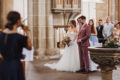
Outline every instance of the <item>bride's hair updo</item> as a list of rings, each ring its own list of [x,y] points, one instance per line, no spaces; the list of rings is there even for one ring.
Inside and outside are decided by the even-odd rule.
[[[19,12],[14,11],[10,11],[7,16],[7,21],[8,21],[5,27],[6,28],[10,29],[11,30],[12,30],[14,25],[18,23],[16,22],[21,19],[21,17],[19,13]]]
[[[75,20],[71,20],[70,23],[71,23],[75,26],[73,27],[76,27],[76,21]]]

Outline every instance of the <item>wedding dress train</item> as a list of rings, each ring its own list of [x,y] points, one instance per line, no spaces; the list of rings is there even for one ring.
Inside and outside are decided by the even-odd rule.
[[[66,71],[75,72],[79,70],[80,70],[80,64],[79,51],[76,39],[77,33],[76,33],[72,31],[73,32],[68,31],[67,35],[69,36],[72,41],[71,40],[71,44],[68,48],[68,46],[65,47],[63,54],[61,58],[57,63],[49,64],[48,63],[43,66],[45,66],[50,67],[48,68],[54,69],[58,71]],[[91,71],[96,70],[97,70],[97,69],[96,65],[97,66],[90,58],[89,62],[90,60],[90,69]]]

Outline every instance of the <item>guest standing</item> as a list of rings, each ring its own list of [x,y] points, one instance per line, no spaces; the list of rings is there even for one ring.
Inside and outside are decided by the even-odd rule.
[[[52,69],[54,69],[58,71],[66,71],[75,72],[79,70],[80,68],[80,64],[79,55],[78,46],[76,40],[77,40],[77,36],[76,21],[75,20],[71,20],[70,23],[70,27],[72,27],[68,30],[67,35],[68,36],[70,37],[71,41],[69,44],[69,47],[67,44],[65,47],[63,54],[61,58],[57,63],[49,64],[48,63],[44,65]]]
[[[94,27],[94,23],[93,19],[90,19],[88,24],[91,29],[91,35],[89,40],[90,40],[92,44],[91,45],[91,46],[95,46],[96,43],[98,43],[97,32],[95,25]]]
[[[110,19],[111,18],[107,17],[106,22],[104,25],[103,31],[103,35],[105,40],[109,39],[112,35],[113,30],[114,28],[114,24],[112,24]]]
[[[88,51],[88,47],[90,44],[89,45],[89,40],[91,32],[90,28],[87,24],[86,21],[86,17],[84,16],[79,17],[81,18],[81,22],[82,26],[80,30],[79,29],[78,37],[77,41],[79,49],[80,61],[80,72],[86,71],[84,72],[87,73],[89,72],[89,62]],[[78,70],[78,72],[79,72],[79,71]]]
[[[0,53],[2,54],[3,58],[3,60],[1,64],[0,65],[0,80],[25,80],[24,75],[24,73],[21,61],[20,60],[22,57],[23,59],[22,50],[23,48],[27,48],[27,49],[31,50],[32,46],[30,38],[28,31],[28,28],[26,27],[24,27],[24,31],[26,32],[26,36],[21,35],[17,33],[17,29],[19,25],[20,27],[21,23],[21,17],[19,13],[15,11],[12,11],[8,13],[7,17],[7,21],[6,28],[8,30],[3,31],[0,35]]]
[[[103,24],[102,19],[99,19],[97,29],[96,27],[97,31],[98,34],[97,35],[99,42],[100,43],[104,43],[104,39],[103,34],[102,32],[104,27]]]

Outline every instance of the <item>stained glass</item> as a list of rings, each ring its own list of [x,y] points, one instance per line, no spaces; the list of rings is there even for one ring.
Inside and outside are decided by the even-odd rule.
[[[59,0],[57,0],[57,4],[59,4]]]

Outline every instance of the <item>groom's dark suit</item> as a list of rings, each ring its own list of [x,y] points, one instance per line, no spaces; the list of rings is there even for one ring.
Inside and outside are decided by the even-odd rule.
[[[78,40],[80,40],[82,41],[78,43],[79,50],[80,60],[80,70],[84,70],[85,69],[87,73],[89,70],[89,62],[88,51],[88,47],[90,44],[89,43],[89,39],[91,34],[91,30],[89,26],[86,24],[85,23],[79,31],[78,36]]]

